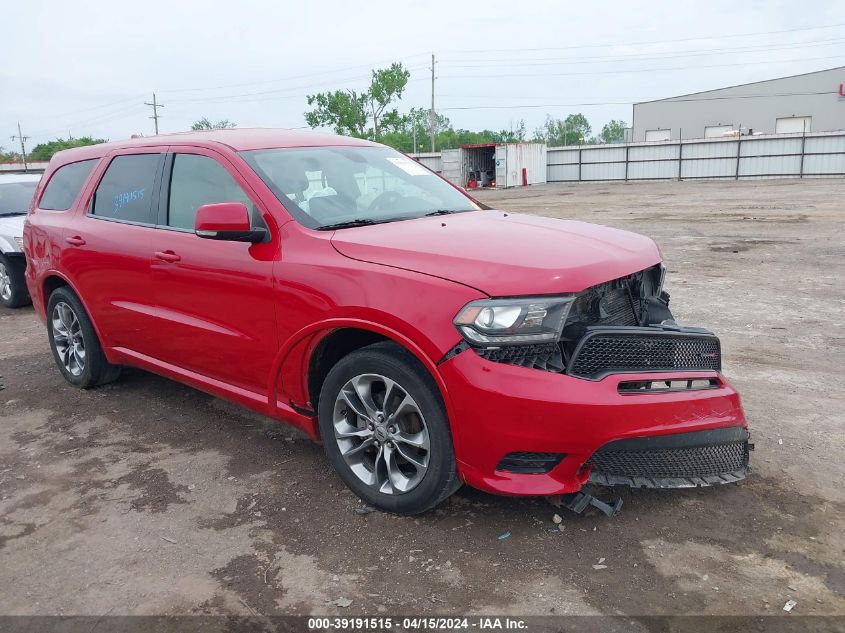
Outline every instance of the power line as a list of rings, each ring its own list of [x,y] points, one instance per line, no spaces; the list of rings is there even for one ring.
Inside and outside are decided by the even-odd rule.
[[[529,104],[495,105],[460,106],[443,107],[439,108],[444,111],[463,110],[492,109],[548,108],[559,107],[577,107],[619,105],[629,105],[643,102],[638,100],[632,101],[618,101],[563,103]],[[816,92],[802,92],[723,96],[705,97],[667,98],[660,101],[679,102],[697,102],[727,100],[798,96],[823,95],[831,95],[838,94],[837,91],[820,91]]]
[[[137,102],[139,98],[143,98],[143,95],[134,95],[134,96],[107,103],[67,112],[63,112],[59,117],[71,116],[85,112],[107,108],[126,103],[133,102]],[[52,119],[58,118],[54,116],[43,115],[40,116],[28,118],[28,120],[37,120],[49,118]]]
[[[474,52],[479,53],[500,52],[507,53],[523,51],[574,50],[593,48],[605,48],[617,46],[637,46],[675,43],[719,39],[724,39],[770,35],[817,30],[831,29],[845,26],[845,22],[836,24],[761,32],[752,32],[732,34],[725,34],[664,40],[627,42],[623,43],[612,43],[577,45],[558,47],[517,48],[507,49],[456,49],[440,52],[453,53],[469,53]]]
[[[836,59],[840,59],[844,56],[840,55],[819,57],[782,60],[769,60],[750,62],[673,67],[610,70],[595,70],[579,72],[549,73],[511,73],[452,75],[444,75],[443,78],[475,79],[496,79],[504,77],[561,77],[566,76],[630,74],[634,73],[690,70],[768,64],[778,64]]]
[[[392,63],[398,60],[394,59],[384,61],[374,62],[336,69],[332,70],[293,76],[281,77],[273,79],[223,85],[212,87],[200,87],[172,89],[159,91],[165,93],[170,93],[191,92],[212,90],[269,84],[313,77],[327,75],[365,68],[371,69],[376,66],[387,63]],[[423,52],[415,55],[406,56],[398,61],[404,61],[422,56]]]
[[[154,124],[155,134],[158,135],[159,133],[159,129],[158,120],[160,116],[158,113],[158,108],[162,108],[165,106],[156,102],[156,95],[154,91],[152,94],[152,102],[144,102],[144,105],[151,106],[153,111],[153,114],[150,118],[154,120]]]
[[[33,133],[32,137],[43,137],[62,132],[69,128],[80,127],[124,118],[139,111],[143,106],[137,102],[129,106],[118,109],[112,112],[105,113],[96,117],[83,120],[64,125],[61,127]]]
[[[292,89],[281,89],[277,90],[254,92],[235,95],[228,95],[212,96],[193,99],[174,100],[170,102],[183,104],[192,103],[207,103],[211,104],[220,103],[248,103],[269,100],[288,99],[293,98],[300,99],[304,97],[305,93],[301,92],[290,94],[278,94],[281,92],[286,92]],[[424,80],[426,77],[418,77],[407,81],[410,83]],[[305,90],[310,87],[326,85],[322,83],[309,86],[300,87],[299,90]],[[264,98],[249,98],[254,96],[262,97]],[[351,79],[346,82],[348,83],[355,80]]]
[[[654,53],[607,56],[546,58],[541,57],[501,60],[482,59],[452,60],[440,60],[451,68],[489,68],[493,62],[497,67],[522,66],[538,66],[615,63],[621,62],[662,60],[667,58],[668,53]],[[822,41],[787,45],[782,46],[770,44],[764,46],[748,47],[732,49],[702,49],[691,51],[671,52],[671,58],[699,57],[713,55],[723,55],[741,53],[760,53],[835,46],[845,42],[845,38],[836,38]],[[462,62],[473,62],[466,64]]]

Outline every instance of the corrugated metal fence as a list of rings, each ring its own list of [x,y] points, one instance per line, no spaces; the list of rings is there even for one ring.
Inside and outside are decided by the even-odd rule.
[[[790,134],[605,145],[550,147],[547,151],[548,163],[547,174],[549,182],[654,180],[677,179],[730,179],[845,176],[845,131],[820,133]]]

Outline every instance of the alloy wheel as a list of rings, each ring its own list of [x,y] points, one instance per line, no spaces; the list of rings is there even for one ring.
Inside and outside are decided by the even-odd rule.
[[[338,393],[333,412],[333,422],[335,438],[341,454],[352,472],[365,484],[384,494],[404,494],[415,488],[422,480],[428,468],[430,452],[429,432],[423,415],[417,403],[403,387],[393,380],[379,374],[361,374],[350,379]]]
[[[85,371],[86,356],[85,343],[80,322],[72,307],[64,302],[58,302],[53,310],[51,320],[54,345],[64,368],[73,376],[79,376]]]
[[[12,294],[12,282],[10,274],[6,266],[3,262],[0,262],[0,298],[6,301],[11,300]]]

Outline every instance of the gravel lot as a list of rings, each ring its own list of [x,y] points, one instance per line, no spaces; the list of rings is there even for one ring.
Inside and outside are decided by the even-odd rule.
[[[90,392],[67,386],[54,367],[45,332],[32,310],[0,310],[0,614],[774,614],[792,618],[795,614],[845,614],[845,180],[543,185],[523,190],[481,192],[478,198],[498,207],[557,217],[578,218],[654,236],[666,258],[672,306],[678,320],[689,325],[708,325],[722,337],[726,373],[742,394],[757,450],[752,454],[754,473],[744,484],[692,491],[623,491],[623,513],[615,518],[564,513],[563,530],[553,534],[553,508],[542,499],[497,498],[465,487],[434,513],[413,520],[378,513],[360,514],[358,501],[332,473],[320,448],[295,431],[197,391],[137,370],[126,370],[119,382]],[[792,616],[781,609],[789,598],[798,601]]]

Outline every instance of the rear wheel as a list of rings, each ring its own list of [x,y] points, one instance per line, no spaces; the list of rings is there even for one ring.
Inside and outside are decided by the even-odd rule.
[[[65,287],[60,287],[51,294],[47,307],[48,323],[48,337],[55,361],[65,379],[72,385],[83,388],[87,388],[115,381],[120,373],[120,366],[110,364],[106,359],[90,319],[78,298],[71,290]]]
[[[447,418],[435,384],[426,370],[410,353],[394,343],[378,343],[352,353],[340,360],[329,373],[322,388],[319,404],[319,417],[321,433],[328,458],[348,487],[367,503],[386,511],[410,515],[422,513],[439,504],[460,486]]]
[[[25,281],[25,266],[22,260],[19,262],[0,253],[0,304],[8,308],[16,308],[31,303]]]

